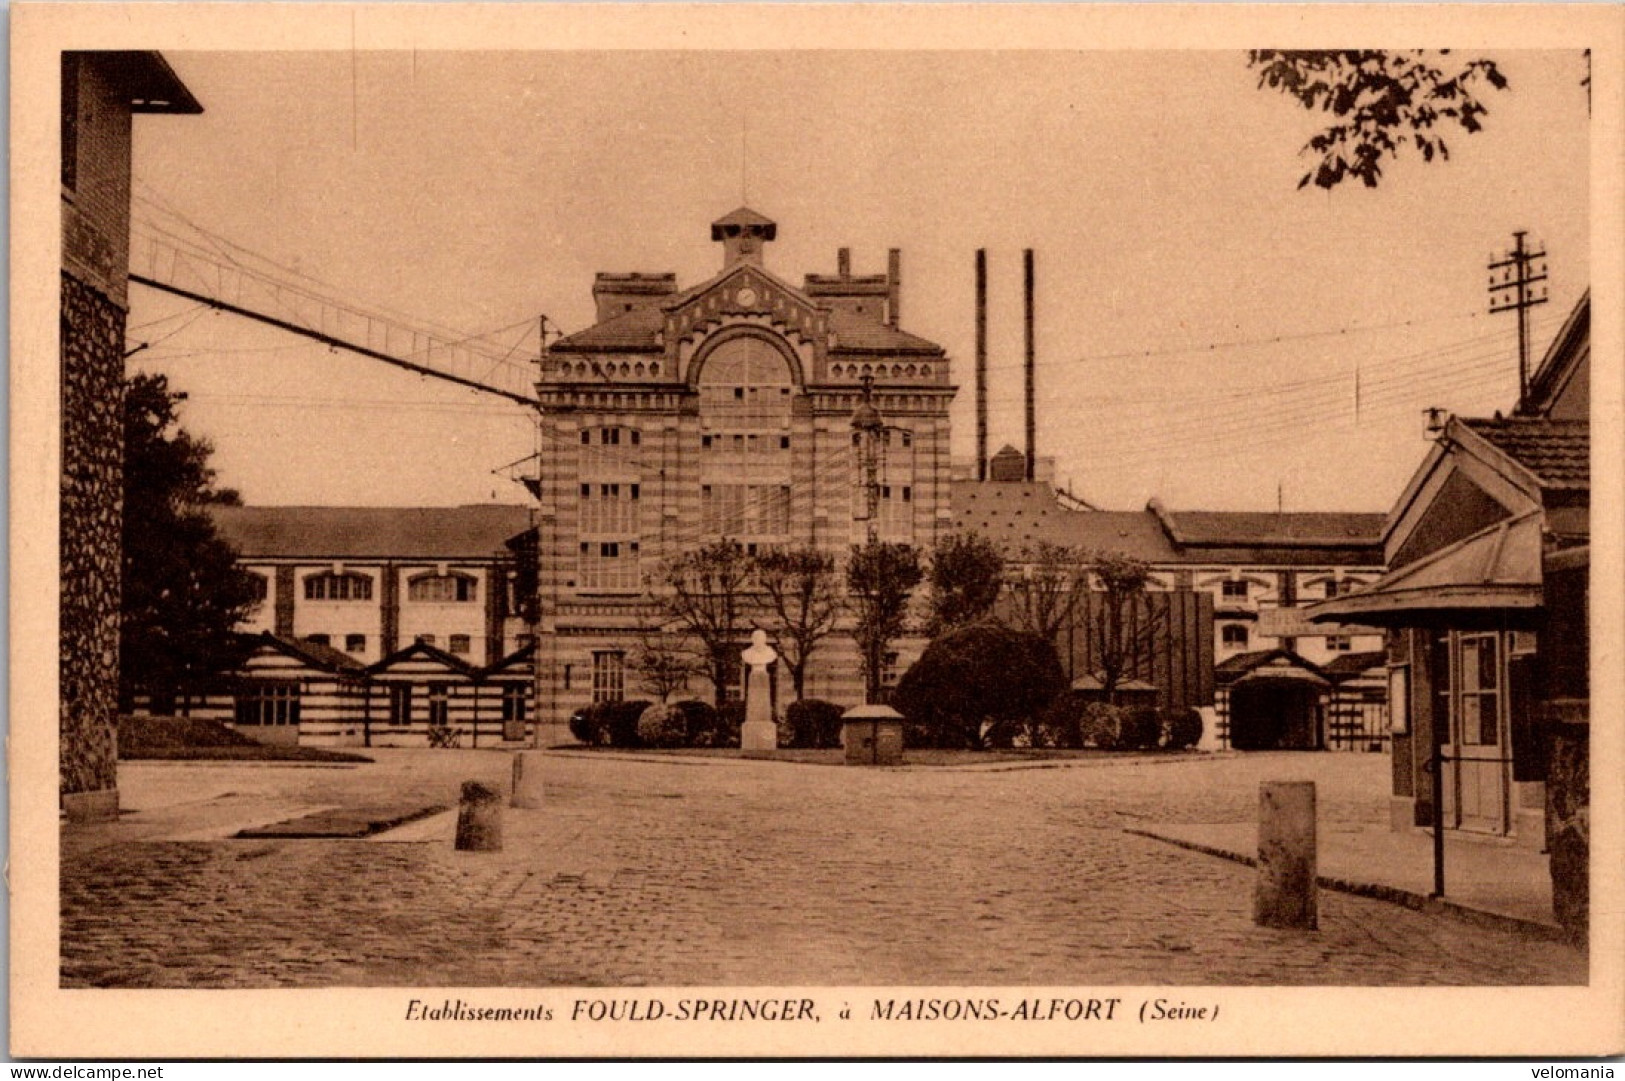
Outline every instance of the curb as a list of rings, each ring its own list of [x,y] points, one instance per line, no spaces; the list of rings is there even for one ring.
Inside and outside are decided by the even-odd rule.
[[[862,766],[868,772],[973,772],[982,773],[1107,767],[1125,765],[1168,765],[1215,761],[1236,756],[1234,752],[1224,751],[1197,755],[1147,754],[1129,754],[1083,758],[1034,759],[943,765],[904,762],[895,766]],[[767,762],[782,765],[830,768],[846,768],[850,765],[843,761],[825,762],[776,757],[770,753],[736,756],[674,755],[655,753],[639,753],[634,750],[611,751],[567,748],[552,748],[541,752],[550,756],[586,760],[603,760],[686,765],[732,765]]]
[[[1326,889],[1394,904],[1415,911],[1446,916],[1480,927],[1507,932],[1542,941],[1554,942],[1578,948],[1568,933],[1560,926],[1496,912],[1398,887],[1357,881],[1326,875],[1317,875],[1317,885]],[[1171,837],[1141,829],[1124,827],[1123,832],[1251,867],[1257,867],[1256,858],[1213,846]]]

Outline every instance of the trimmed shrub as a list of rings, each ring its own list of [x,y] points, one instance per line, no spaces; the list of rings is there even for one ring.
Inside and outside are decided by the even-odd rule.
[[[674,748],[688,745],[688,719],[684,712],[675,705],[657,703],[644,710],[637,721],[637,735],[641,746],[656,748]]]
[[[1090,702],[1084,706],[1080,723],[1082,739],[1097,748],[1104,750],[1117,750],[1121,748],[1121,734],[1124,710],[1108,703]]]
[[[591,709],[574,711],[570,716],[568,724],[571,734],[582,743],[592,746],[599,745],[601,733]]]
[[[1192,708],[1183,710],[1174,710],[1163,712],[1162,721],[1163,745],[1169,750],[1178,750],[1193,747],[1200,741],[1204,728],[1202,716],[1198,710]]]
[[[789,706],[786,717],[791,733],[790,747],[825,749],[840,747],[842,719],[844,708],[824,700],[816,699],[797,700]]]
[[[916,664],[903,674],[891,702],[905,716],[906,745],[974,749],[984,746],[984,734],[995,745],[1008,746],[1016,730],[1039,715],[1068,684],[1052,643],[1042,638],[989,621],[951,631],[932,642]]]
[[[1074,692],[1064,690],[1042,711],[1033,727],[1030,742],[1030,746],[1046,748],[1073,749],[1081,748],[1084,744],[1083,725],[1084,704]]]
[[[672,707],[681,712],[684,718],[684,741],[686,746],[711,746],[717,726],[716,710],[709,703],[690,699],[673,703]]]
[[[633,748],[641,746],[638,729],[638,722],[644,712],[652,703],[646,700],[628,700],[602,703],[604,720],[603,725],[609,736],[609,742],[612,746]]]
[[[746,707],[744,701],[728,701],[716,713],[716,718],[713,730],[713,742],[709,745],[719,747],[739,747],[741,743],[741,732],[746,713]]]
[[[1127,709],[1124,713],[1123,722],[1120,732],[1120,745],[1123,750],[1139,750],[1156,749],[1159,745],[1162,732],[1161,712],[1153,708],[1140,707]]]

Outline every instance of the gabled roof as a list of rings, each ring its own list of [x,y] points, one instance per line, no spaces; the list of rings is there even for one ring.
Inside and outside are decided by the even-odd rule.
[[[1115,551],[1153,563],[1174,562],[1178,557],[1153,515],[1146,512],[1078,511],[1061,506],[1049,484],[1038,482],[953,481],[951,495],[957,530],[978,533],[1011,551],[1044,542],[1081,547],[1093,551]]]
[[[1386,575],[1362,589],[1307,606],[1305,613],[1312,622],[1349,621],[1362,623],[1407,625],[1418,614],[1429,613],[1537,608],[1542,602],[1542,513],[1537,510],[1492,525]]]
[[[1374,668],[1383,667],[1387,664],[1387,654],[1383,651],[1369,651],[1365,652],[1342,654],[1323,666],[1326,673],[1336,681],[1344,681],[1360,675]]]
[[[1573,377],[1581,362],[1589,354],[1590,296],[1588,288],[1575,306],[1554,338],[1540,364],[1530,378],[1528,396],[1520,413],[1547,413]]]
[[[472,678],[478,674],[478,669],[460,658],[428,643],[415,642],[384,657],[366,668],[366,673],[370,676],[387,670],[406,660],[416,657],[422,657],[438,662],[452,671]]]
[[[280,635],[267,631],[248,637],[256,648],[269,648],[295,658],[320,670],[341,674],[360,674],[364,666],[349,655],[328,646],[289,636]]]
[[[1584,420],[1559,420],[1543,417],[1514,416],[1494,419],[1460,418],[1461,423],[1534,475],[1545,490],[1589,491],[1589,422]]]
[[[532,641],[479,671],[479,679],[516,669],[526,670],[533,662],[538,647],[536,642]]]
[[[1331,682],[1327,670],[1292,651],[1284,648],[1275,648],[1270,650],[1252,651],[1237,654],[1214,666],[1215,681],[1222,684],[1232,683],[1265,667],[1300,669],[1315,679]]]
[[[523,505],[484,504],[455,507],[431,508],[267,506],[238,507],[214,506],[209,511],[220,531],[244,559],[265,558],[439,560],[487,559],[504,551],[505,541],[531,527],[531,511]]]

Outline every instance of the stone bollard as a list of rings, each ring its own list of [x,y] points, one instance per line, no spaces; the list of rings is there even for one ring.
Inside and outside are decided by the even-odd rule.
[[[543,806],[543,783],[541,771],[541,755],[536,752],[517,752],[513,757],[512,793],[510,803],[513,808],[535,809]]]
[[[502,806],[499,792],[476,781],[466,781],[462,786],[454,849],[461,851],[500,851],[502,847]]]
[[[1315,783],[1306,781],[1261,783],[1259,797],[1258,874],[1254,896],[1254,922],[1263,927],[1314,930],[1318,925]]]

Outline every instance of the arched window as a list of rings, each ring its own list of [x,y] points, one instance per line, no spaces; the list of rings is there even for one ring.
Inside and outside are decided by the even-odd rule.
[[[328,572],[307,577],[304,581],[305,600],[324,601],[366,601],[372,599],[372,580],[366,576],[352,573],[338,574]]]
[[[793,386],[791,369],[784,356],[768,341],[753,335],[732,338],[717,346],[705,359],[699,375],[702,423],[711,428],[746,429],[788,427]]]
[[[412,578],[408,583],[408,600],[415,602],[440,603],[473,602],[477,600],[477,581],[474,577],[458,574],[441,575],[423,575]]]

